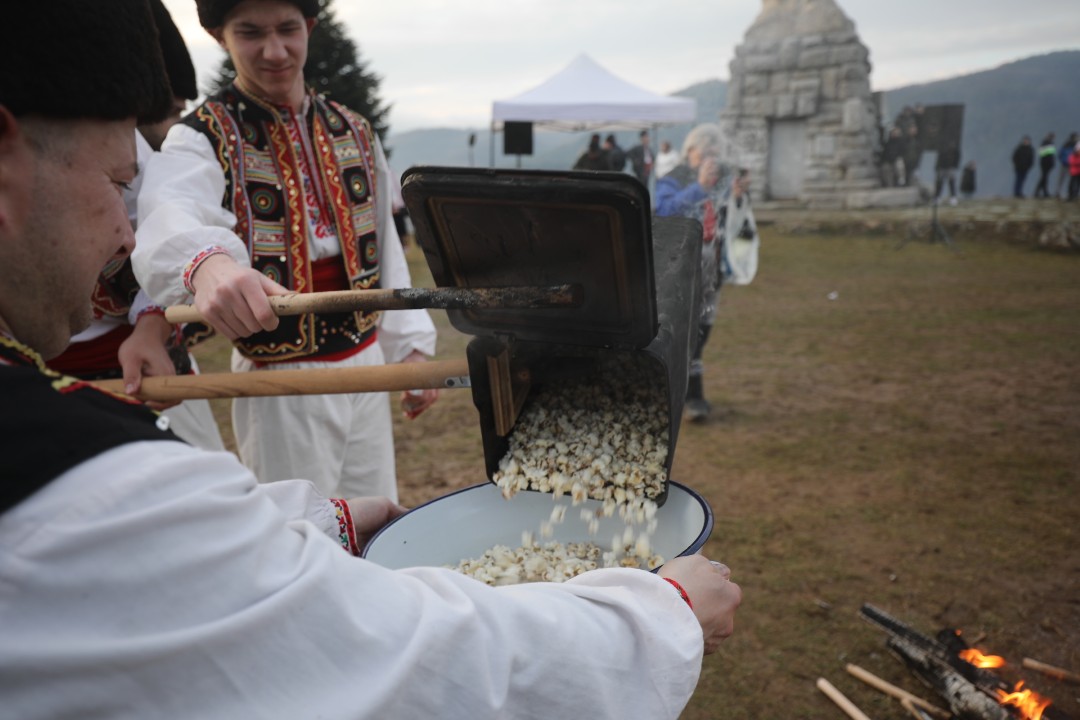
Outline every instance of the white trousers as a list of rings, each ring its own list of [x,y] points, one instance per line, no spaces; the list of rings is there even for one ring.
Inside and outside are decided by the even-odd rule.
[[[233,401],[232,418],[240,458],[261,482],[300,478],[312,481],[325,497],[351,497],[367,495],[383,495],[397,501],[396,473],[390,404],[388,393],[319,395],[241,398]],[[355,355],[339,362],[280,362],[261,369],[234,350],[232,358],[233,372],[271,372],[288,369],[297,370],[384,365],[383,352],[377,342]]]

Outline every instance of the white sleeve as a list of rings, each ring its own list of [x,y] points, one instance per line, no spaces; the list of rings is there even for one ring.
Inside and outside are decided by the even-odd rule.
[[[128,312],[128,324],[134,326],[139,318],[140,314],[149,308],[156,307],[147,293],[144,289],[140,287],[133,300]]]
[[[154,154],[148,163],[138,200],[138,221],[135,250],[132,255],[133,268],[140,284],[157,304],[164,306],[190,302],[190,295],[184,285],[184,270],[201,252],[211,247],[221,247],[239,263],[249,266],[250,260],[246,245],[234,232],[236,217],[221,206],[226,186],[224,173],[207,138],[187,125],[177,124],[171,128],[160,152]]]
[[[411,278],[402,246],[393,219],[393,203],[392,184],[397,181],[392,175],[380,142],[376,137],[375,145],[377,180],[377,232],[380,262],[380,286],[385,289],[412,287]],[[427,310],[423,309],[385,311],[381,314],[378,340],[388,363],[399,362],[415,349],[429,356],[434,356],[436,347],[436,329]]]
[[[509,717],[532,720],[566,717],[677,718],[697,683],[703,652],[702,633],[693,613],[665,581],[643,570],[595,570],[567,583],[492,588],[448,569],[426,568],[392,571],[350,555],[303,517],[306,503],[274,495],[229,453],[207,453],[176,442],[157,441],[123,445],[76,466],[0,517],[0,620],[0,694],[11,717],[181,717],[190,714],[194,697],[200,718],[277,717],[423,718],[428,717]]]

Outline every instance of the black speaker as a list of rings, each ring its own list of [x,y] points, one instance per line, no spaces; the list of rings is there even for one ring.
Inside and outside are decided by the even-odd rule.
[[[950,104],[944,105],[925,106],[921,132],[921,142],[923,150],[940,151],[949,148],[960,149],[963,125],[964,104]]]
[[[533,122],[506,121],[503,129],[504,143],[503,154],[508,155],[533,155]]]

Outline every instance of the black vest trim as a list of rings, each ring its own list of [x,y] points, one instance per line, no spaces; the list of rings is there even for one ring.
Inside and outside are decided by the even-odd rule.
[[[0,463],[0,513],[10,509],[71,468],[108,450],[128,443],[147,440],[180,440],[173,432],[158,428],[159,415],[134,399],[105,392],[77,379],[47,370],[35,353],[13,341],[0,337],[0,396],[3,400],[4,413],[0,413],[0,440],[4,455]]]

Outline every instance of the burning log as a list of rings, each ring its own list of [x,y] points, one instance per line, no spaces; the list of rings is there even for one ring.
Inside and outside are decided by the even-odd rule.
[[[988,656],[968,647],[956,630],[941,631],[935,640],[925,636],[877,608],[865,603],[860,612],[863,618],[883,629],[890,635],[887,645],[912,671],[945,699],[953,713],[960,718],[975,720],[1009,720],[1015,716],[1030,720],[1066,720],[1067,715],[1050,706],[1049,701],[1021,689],[1022,683],[1013,689],[986,668],[1003,666],[1004,660],[995,656]]]
[[[954,669],[947,659],[940,657],[930,649],[920,647],[907,640],[893,637],[888,640],[887,645],[906,665],[945,699],[953,713],[962,718],[970,718],[974,720],[1010,720],[1011,716],[1007,710]]]

